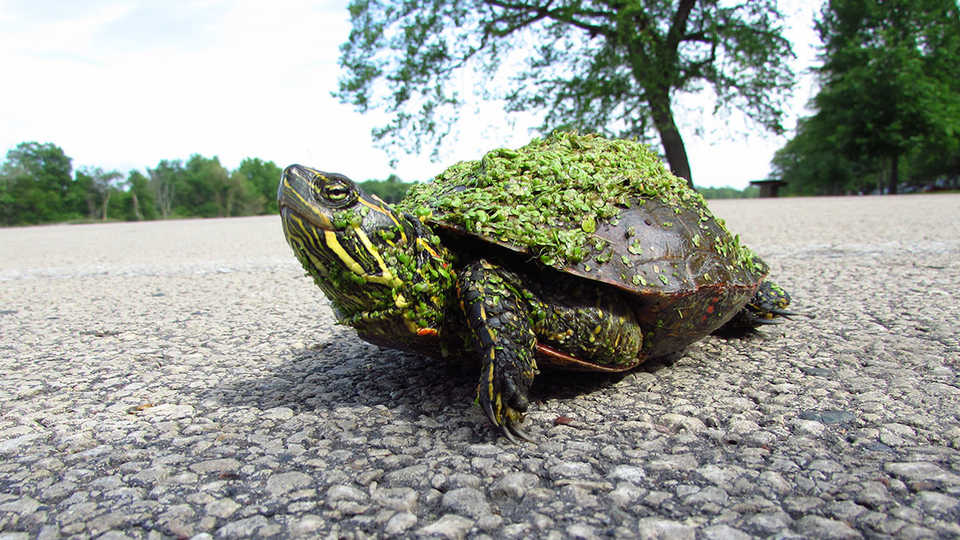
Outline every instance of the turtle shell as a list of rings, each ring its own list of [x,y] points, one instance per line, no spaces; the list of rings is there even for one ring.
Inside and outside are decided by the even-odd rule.
[[[643,308],[637,311],[653,334],[644,340],[648,356],[674,352],[722,325],[752,297],[768,267],[727,230],[722,221],[712,216],[703,198],[665,168],[659,158],[640,143],[559,132],[544,140],[536,140],[517,150],[500,149],[487,153],[481,160],[458,163],[431,181],[414,187],[401,206],[403,210],[417,214],[439,234],[470,238],[527,255],[532,264],[541,264],[572,275],[621,289],[637,297]]]

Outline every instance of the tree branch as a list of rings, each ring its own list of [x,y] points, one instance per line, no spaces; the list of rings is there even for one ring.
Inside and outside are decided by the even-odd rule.
[[[576,18],[577,15],[593,18],[601,17],[609,19],[611,13],[593,10],[566,10],[562,8],[554,9],[548,9],[554,0],[549,1],[543,6],[535,6],[530,4],[506,2],[499,0],[485,0],[486,4],[498,7],[506,10],[537,14],[536,17],[530,19],[525,25],[536,21],[545,18],[571,25],[586,31],[593,35],[609,35],[609,27],[595,25]]]

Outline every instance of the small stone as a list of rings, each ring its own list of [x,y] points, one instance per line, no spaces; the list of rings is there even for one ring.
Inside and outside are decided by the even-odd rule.
[[[812,510],[823,504],[823,500],[817,497],[799,496],[795,496],[791,497],[787,497],[784,501],[784,508],[790,512],[796,514],[807,514]]]
[[[282,420],[288,420],[294,416],[294,411],[287,407],[275,407],[264,411],[263,410],[262,417],[267,419]]]
[[[0,505],[0,511],[13,512],[23,515],[34,513],[40,506],[40,503],[31,497],[23,497]]]
[[[417,516],[409,512],[398,512],[391,517],[387,522],[383,531],[388,535],[399,535],[411,528],[417,523]]]
[[[494,483],[491,489],[491,496],[496,499],[510,498],[515,499],[520,499],[526,494],[528,490],[537,486],[539,482],[539,478],[532,473],[516,472],[506,474]]]
[[[292,521],[288,526],[291,536],[314,536],[315,531],[321,528],[325,523],[322,517],[314,514],[308,514]]]
[[[160,420],[167,421],[193,417],[195,414],[195,410],[193,406],[186,404],[179,405],[171,404],[160,404],[143,410],[143,416],[153,418]]]
[[[209,460],[191,464],[189,468],[193,471],[200,474],[207,473],[212,473],[235,472],[241,467],[241,463],[237,460],[233,458],[223,458],[219,459]]]
[[[566,530],[567,534],[570,538],[587,540],[599,538],[593,528],[585,524],[575,524],[568,526]]]
[[[375,503],[387,508],[403,512],[412,512],[416,510],[418,505],[418,494],[414,489],[404,487],[402,488],[386,488],[378,489],[373,493],[372,498]]]
[[[728,433],[739,434],[746,434],[760,429],[760,426],[756,423],[752,421],[743,419],[736,419],[731,421],[728,428]]]
[[[747,524],[758,529],[764,533],[769,535],[790,528],[793,522],[789,515],[781,511],[776,512],[760,513],[748,518]]]
[[[593,475],[593,471],[592,467],[589,463],[581,462],[562,462],[549,468],[549,474],[552,479],[575,478],[583,478]]]
[[[394,485],[418,486],[425,485],[428,481],[428,465],[413,465],[387,473],[384,478],[387,484]]]
[[[301,472],[294,471],[290,472],[282,473],[272,475],[267,479],[266,486],[267,492],[272,496],[276,497],[293,490],[305,488],[313,484],[312,478],[308,475]]]
[[[224,498],[207,503],[204,508],[206,514],[221,518],[228,518],[242,506],[230,498]]]
[[[19,454],[22,449],[30,445],[35,439],[39,438],[41,434],[35,433],[30,433],[9,439],[0,441],[0,454]]]
[[[473,524],[473,520],[468,519],[458,515],[450,514],[446,514],[436,521],[418,530],[417,534],[423,536],[441,536],[448,539],[457,540],[464,538],[469,531]]]
[[[705,528],[701,531],[705,540],[749,540],[751,536],[737,529],[725,524],[721,524]]]
[[[837,410],[825,410],[820,413],[820,421],[825,424],[846,424],[854,422],[856,420],[856,416],[851,411]]]
[[[698,465],[696,458],[691,454],[673,454],[663,456],[658,459],[651,460],[648,464],[648,469],[655,471],[686,471],[696,469]]]
[[[793,425],[798,432],[816,437],[818,437],[822,435],[825,429],[824,425],[818,421],[799,419],[793,422]]]
[[[637,528],[638,538],[646,540],[662,539],[679,540],[694,540],[696,535],[696,528],[675,521],[659,518],[647,517],[649,518],[642,518],[638,521]]]
[[[916,504],[925,511],[934,514],[942,515],[960,509],[960,502],[958,499],[945,494],[929,491],[924,491],[917,494],[916,499]]]
[[[689,496],[684,499],[684,503],[694,505],[715,504],[721,506],[725,506],[730,499],[726,491],[716,486],[708,486]]]
[[[720,466],[712,464],[708,464],[698,468],[696,471],[701,477],[718,486],[727,486],[731,485],[741,476],[745,473],[745,470],[739,467],[730,465],[728,466]]]
[[[623,480],[631,483],[635,485],[641,485],[646,478],[646,474],[643,468],[630,465],[618,465],[606,476],[612,480]]]
[[[829,473],[839,472],[844,470],[843,466],[835,461],[826,459],[817,459],[819,460],[814,460],[806,467],[810,470],[814,470]]]
[[[813,515],[809,515],[802,518],[796,522],[797,531],[810,537],[815,538],[828,540],[837,539],[849,539],[862,538],[861,534],[842,521],[833,520]]]
[[[470,455],[482,457],[494,457],[499,455],[503,452],[498,446],[491,444],[473,444],[468,447],[467,451]]]
[[[935,464],[925,461],[914,461],[916,462],[892,463],[888,463],[884,464],[883,469],[889,473],[910,481],[941,482],[945,484],[954,485],[960,484],[960,476],[944,470]]]
[[[99,535],[113,529],[118,529],[129,522],[130,517],[121,512],[107,512],[87,522],[87,531],[93,535]]]
[[[368,499],[367,493],[353,486],[343,485],[337,485],[329,488],[326,495],[326,501],[329,503],[333,503],[341,501],[364,502]]]
[[[482,492],[473,488],[458,488],[445,493],[441,501],[441,506],[446,509],[458,514],[464,514],[475,519],[490,513],[490,506]]]
[[[706,428],[705,424],[699,419],[694,417],[672,413],[663,415],[660,419],[661,423],[666,426],[675,430],[684,429],[693,433],[696,433],[702,431]]]
[[[476,526],[481,529],[487,531],[493,531],[500,528],[502,525],[504,520],[501,516],[494,514],[488,514],[480,517],[476,522]]]
[[[609,493],[609,497],[614,504],[619,507],[626,508],[635,502],[642,494],[642,490],[632,483],[626,482],[622,482],[613,490]]]
[[[783,477],[782,475],[774,471],[765,471],[758,476],[759,482],[768,486],[776,493],[780,495],[784,495],[791,492],[793,488]]]
[[[874,481],[863,482],[860,488],[854,494],[854,501],[866,507],[875,509],[891,501],[887,488],[883,483]]]
[[[221,538],[239,538],[262,537],[280,533],[281,528],[278,524],[272,523],[263,515],[256,515],[250,517],[229,523],[220,528],[216,532],[216,537]]]
[[[832,516],[842,521],[849,523],[854,521],[857,516],[867,511],[865,507],[861,506],[850,500],[832,502],[826,506],[825,511]]]

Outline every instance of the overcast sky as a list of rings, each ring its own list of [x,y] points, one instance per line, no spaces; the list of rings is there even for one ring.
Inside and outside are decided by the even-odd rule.
[[[232,170],[246,157],[258,157],[284,166],[295,161],[362,180],[397,174],[405,180],[426,180],[456,160],[476,158],[491,147],[523,145],[530,137],[529,122],[509,126],[499,114],[468,115],[460,129],[461,136],[442,150],[439,163],[426,156],[398,156],[397,168],[390,168],[388,155],[373,145],[370,128],[384,124],[384,116],[361,115],[329,95],[337,86],[339,45],[346,39],[350,27],[345,0],[312,1],[156,0],[0,0],[0,151],[5,152],[23,141],[52,142],[73,159],[74,167],[93,166],[123,171],[155,167],[161,159],[185,159],[195,153],[218,158]],[[745,187],[750,180],[767,177],[772,154],[787,140],[764,133],[735,116],[713,119],[709,102],[679,119],[697,185]],[[796,70],[807,70],[814,60],[813,3],[802,0],[781,1],[797,56]],[[792,127],[811,95],[808,81],[800,85],[792,101],[787,125]]]

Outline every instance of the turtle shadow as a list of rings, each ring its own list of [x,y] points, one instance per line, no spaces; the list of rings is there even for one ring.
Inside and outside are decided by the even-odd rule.
[[[474,378],[454,364],[400,351],[382,348],[365,343],[345,330],[303,349],[291,351],[271,364],[259,374],[226,381],[211,390],[215,398],[224,405],[251,406],[263,409],[284,406],[298,412],[333,410],[340,407],[385,407],[416,412],[420,405],[444,409],[454,406],[456,401],[463,401],[463,397],[456,395],[468,389]]]
[[[388,416],[391,423],[402,421],[421,425],[442,426],[446,433],[459,432],[456,437],[471,442],[489,441],[491,428],[473,398],[479,375],[479,364],[468,361],[441,360],[367,344],[347,330],[342,330],[319,342],[264,363],[261,372],[222,381],[213,387],[199,391],[201,399],[213,399],[222,406],[265,410],[281,407],[291,409],[295,414],[306,413],[319,416],[326,429],[357,429],[356,420],[372,415]],[[568,399],[587,394],[605,391],[636,371],[653,372],[665,366],[662,362],[650,361],[632,370],[621,373],[606,373],[545,370],[535,380],[530,396],[533,403],[556,399]]]

